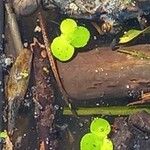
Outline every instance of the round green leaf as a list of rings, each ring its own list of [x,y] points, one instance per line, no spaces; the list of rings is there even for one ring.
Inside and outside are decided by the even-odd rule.
[[[80,26],[78,26],[75,31],[71,34],[72,35],[68,37],[70,37],[70,41],[69,39],[71,45],[72,45],[77,48],[84,47],[86,45],[90,38],[90,33],[87,28]]]
[[[67,19],[63,20],[60,26],[60,29],[63,34],[69,34],[73,32],[74,32],[74,31],[77,27],[77,23],[72,19]]]
[[[56,37],[53,41],[51,45],[51,51],[54,56],[61,61],[67,61],[72,58],[72,57],[74,53],[74,47],[68,43],[64,37],[62,36],[58,37]]]
[[[89,133],[85,134],[82,138],[80,142],[80,150],[100,150],[102,145],[102,140],[96,135],[92,133]]]
[[[112,141],[106,138],[104,138],[103,141],[102,145],[101,150],[113,150],[113,145]]]
[[[92,122],[90,126],[90,131],[98,136],[103,138],[104,137],[105,137],[110,133],[111,129],[109,122],[107,120],[100,118],[95,118]]]

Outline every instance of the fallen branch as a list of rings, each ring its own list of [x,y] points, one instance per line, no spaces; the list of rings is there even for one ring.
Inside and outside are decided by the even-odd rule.
[[[121,47],[119,52],[113,51],[108,47],[102,47],[94,48],[89,51],[83,52],[78,54],[73,60],[66,63],[57,62],[60,77],[61,77],[63,85],[67,92],[69,96],[73,99],[75,104],[79,103],[87,101],[92,101],[96,100],[98,102],[98,98],[104,102],[111,101],[111,105],[115,105],[117,99],[117,104],[128,104],[132,99],[136,100],[140,98],[142,93],[149,93],[150,89],[148,88],[150,83],[149,76],[150,72],[149,68],[150,44],[137,45],[128,47],[124,47],[121,54]],[[114,101],[110,100],[110,97],[114,99]]]

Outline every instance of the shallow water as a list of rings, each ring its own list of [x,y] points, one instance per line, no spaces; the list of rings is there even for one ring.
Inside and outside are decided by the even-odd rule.
[[[76,118],[76,117],[65,116],[62,114],[62,110],[65,103],[60,94],[58,89],[56,87],[55,91],[55,95],[56,99],[55,103],[56,113],[55,119],[56,131],[56,137],[60,143],[61,150],[79,150],[80,141],[82,136],[89,131],[89,127],[92,120],[96,117],[103,117],[108,120],[113,125],[114,118],[118,116],[105,116],[97,115],[93,116],[81,117]],[[79,99],[77,100],[73,98],[73,104],[78,107],[80,106],[84,107],[105,106],[109,107],[110,106],[125,105],[137,98],[141,93],[137,93],[143,89],[148,92],[150,91],[149,86],[149,82],[147,83],[148,78],[144,83],[147,85],[143,85],[137,88],[133,87],[129,90],[126,88],[125,92],[123,88],[118,92],[123,91],[122,93],[118,93],[118,95],[111,95],[113,96],[108,95],[100,97],[94,98],[90,100],[86,99]],[[38,139],[37,134],[35,130],[35,123],[33,111],[34,107],[33,103],[29,99],[24,105],[29,103],[29,107],[27,106],[25,110],[21,107],[21,117],[19,122],[18,120],[18,128],[20,128],[20,132],[17,132],[14,138],[15,140],[18,139],[19,144],[19,133],[24,139],[21,145],[21,148],[15,148],[18,149],[36,149],[37,139]],[[90,29],[92,38],[89,45],[83,49],[80,50],[81,54],[75,56],[75,58],[71,61],[76,64],[77,57],[82,57],[82,56],[95,48],[108,47],[115,36],[113,35],[105,35],[103,36],[99,35],[95,28],[91,25],[89,19],[88,21],[82,20],[78,20],[79,24],[84,25]],[[19,19],[19,25],[22,37],[23,42],[32,41],[33,33],[35,26],[36,19],[35,15],[27,17],[23,17]],[[48,11],[50,12],[45,12],[46,19],[47,23],[47,28],[50,41],[55,37],[60,34],[59,27],[60,21],[67,17],[59,15],[54,12]],[[142,43],[146,44],[150,43],[149,36],[144,39],[141,38],[134,42],[128,45],[133,45]],[[139,27],[135,21],[127,22],[127,28],[132,28]],[[141,77],[145,78],[145,77],[149,72],[145,75],[146,74],[142,73]],[[65,82],[65,77],[61,79]],[[129,96],[128,90],[131,94],[133,95]],[[102,48],[98,53],[102,54],[101,53]],[[64,64],[59,65],[57,66],[60,67]],[[86,85],[86,81],[82,83]],[[78,77],[81,75],[77,73]],[[134,64],[132,64],[132,65],[134,69]],[[116,87],[110,87],[113,89]],[[79,96],[77,92],[76,96]],[[93,38],[96,37],[96,40]],[[84,81],[84,77],[82,80]],[[99,89],[102,87],[98,87]],[[99,66],[99,64],[96,65]],[[83,66],[77,66],[82,67]],[[133,90],[133,92],[130,91]],[[110,60],[105,60],[108,61]],[[137,64],[140,65],[142,64]],[[97,92],[95,95],[96,96]]]

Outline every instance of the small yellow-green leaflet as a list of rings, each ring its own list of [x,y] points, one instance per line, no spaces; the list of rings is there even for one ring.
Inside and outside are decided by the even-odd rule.
[[[120,39],[119,43],[122,44],[127,43],[134,39],[135,38],[137,38],[140,34],[145,33],[150,33],[150,26],[144,29],[145,30],[140,30],[132,29],[126,32]]]
[[[6,138],[8,136],[7,131],[3,131],[5,132],[0,132],[0,138]]]

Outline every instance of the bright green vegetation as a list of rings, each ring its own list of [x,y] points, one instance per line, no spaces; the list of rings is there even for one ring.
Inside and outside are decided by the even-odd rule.
[[[51,51],[54,57],[55,56],[58,60],[63,61],[67,61],[71,59],[75,53],[74,48],[81,48],[85,46],[88,42],[90,38],[90,33],[87,28],[86,28],[82,26],[77,26],[77,23],[72,19],[65,19],[61,24],[60,26],[61,34],[60,36],[55,38],[52,43],[51,46]]]
[[[98,136],[102,137],[103,139],[105,137],[110,133],[111,129],[109,122],[107,120],[100,118],[95,118],[92,122],[90,126],[90,131]]]
[[[61,61],[66,61],[70,59],[70,57],[71,59],[74,53],[74,47],[67,42],[64,38],[60,36],[61,37],[56,37],[53,41],[51,45],[51,49],[54,56]]]
[[[73,32],[74,32],[74,31],[77,27],[77,23],[72,19],[67,19],[63,20],[60,26],[60,29],[63,34],[69,34]]]
[[[83,47],[88,44],[86,43],[89,41],[90,37],[90,33],[87,28],[80,26],[78,27],[77,28],[72,34],[71,39],[71,43],[70,41],[71,45],[72,45],[77,48]]]
[[[91,132],[84,135],[81,140],[80,145],[80,150],[113,150],[113,145],[110,139],[107,138],[108,134],[110,133],[111,129],[110,125],[107,120],[100,118],[95,118],[92,122],[90,126],[90,130]]]
[[[111,140],[107,138],[104,138],[103,141],[103,143],[100,150],[113,150],[113,144]]]
[[[80,148],[81,146],[80,150],[100,150],[100,145],[101,147],[102,142],[97,135],[96,135],[92,133],[89,133],[85,134],[82,138],[80,144]]]

